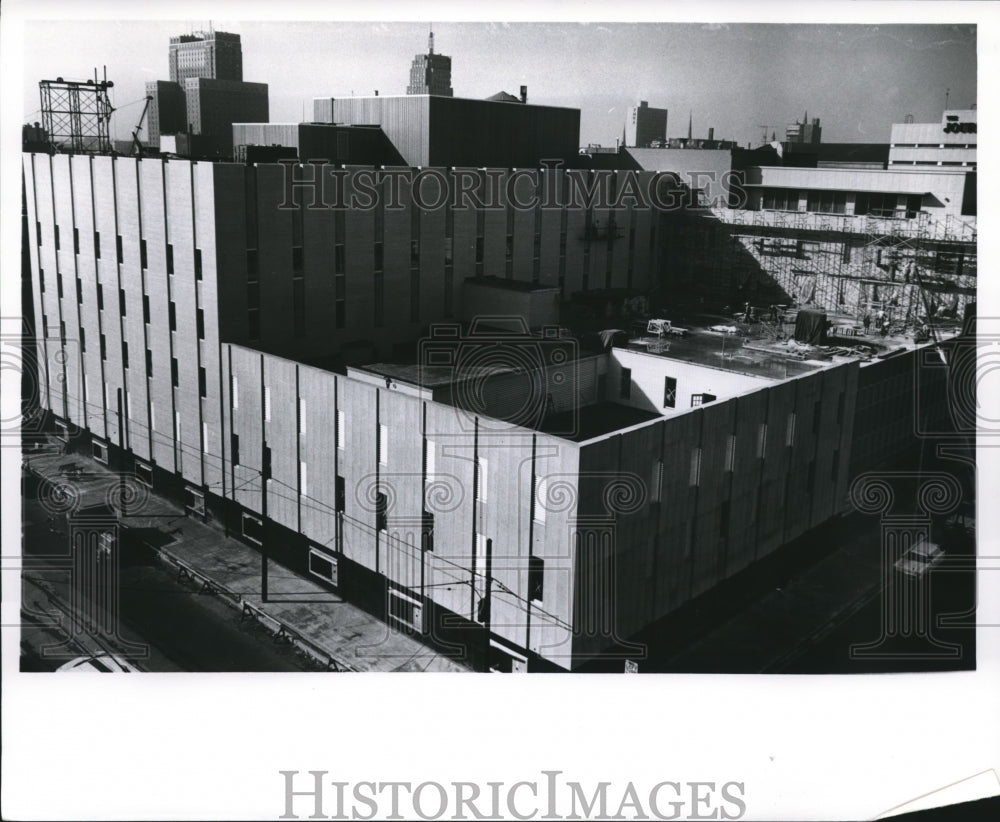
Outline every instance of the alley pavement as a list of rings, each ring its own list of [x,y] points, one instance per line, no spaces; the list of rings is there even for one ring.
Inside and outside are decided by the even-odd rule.
[[[119,511],[121,496],[125,496],[125,509],[119,521],[185,575],[238,608],[249,619],[256,620],[276,634],[296,644],[333,670],[348,671],[456,672],[470,670],[466,665],[443,655],[406,634],[400,632],[317,583],[291,571],[276,562],[269,562],[267,602],[261,596],[261,553],[226,534],[218,523],[201,521],[130,478],[123,492],[120,474],[85,456],[63,452],[62,443],[54,439],[24,453],[25,468],[47,482],[40,493],[41,503],[56,516],[95,505],[109,505]]]

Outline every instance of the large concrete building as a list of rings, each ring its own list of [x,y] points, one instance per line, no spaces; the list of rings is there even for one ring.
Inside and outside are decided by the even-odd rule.
[[[787,125],[785,133],[785,141],[790,143],[807,144],[816,144],[821,143],[821,137],[822,131],[819,118],[814,118],[810,122],[806,111],[802,122],[797,121]]]
[[[910,166],[960,168],[975,170],[977,166],[976,156],[977,144],[977,109],[945,110],[939,123],[900,123],[892,125],[889,161],[890,167],[903,167]]]
[[[668,109],[650,108],[647,101],[640,101],[639,106],[629,107],[626,117],[624,135],[624,145],[630,147],[648,148],[655,142],[666,143]]]
[[[209,141],[209,151],[220,156],[231,156],[233,148],[233,123],[266,123],[269,117],[268,84],[196,77],[185,79],[184,84],[188,132]]]
[[[428,52],[424,54],[419,54],[415,56],[411,66],[407,95],[432,95],[449,97],[453,96],[453,90],[451,84],[451,57],[434,53],[434,34],[430,32],[428,42]]]
[[[159,147],[161,135],[184,133],[187,131],[187,107],[183,88],[179,83],[168,81],[148,81],[146,85],[146,94],[150,98],[147,116],[147,144],[154,147]]]
[[[578,157],[580,117],[579,109],[495,101],[424,95],[337,98],[315,98],[313,121],[350,125],[379,125],[409,166],[448,166],[537,168],[546,160],[568,163]]]
[[[652,285],[663,243],[656,210],[620,209],[621,229],[595,241],[587,209],[421,208],[404,179],[399,192],[402,208],[307,208],[309,184],[289,204],[283,166],[79,155],[24,154],[33,316],[38,333],[40,402],[66,437],[79,427],[78,444],[158,490],[184,499],[192,515],[219,518],[267,555],[324,582],[403,629],[499,670],[567,670],[633,654],[627,638],[847,507],[846,488],[857,473],[906,449],[913,422],[914,353],[889,359],[805,361],[747,352],[723,357],[713,336],[694,335],[664,347],[587,351],[569,337],[517,325],[518,318],[479,317],[469,328],[441,322],[459,314],[465,278],[524,283],[528,302],[554,292]],[[365,354],[330,371],[318,360],[362,341]],[[479,194],[515,171],[483,169]],[[947,398],[941,387],[918,395],[941,410]],[[420,347],[394,357],[395,343],[415,340]],[[551,172],[559,190],[578,172]],[[545,187],[545,176],[531,173],[523,185]]]
[[[208,78],[238,82],[243,80],[243,70],[241,40],[240,35],[231,33],[210,31],[170,37],[169,49],[169,64],[170,80],[183,86],[186,80],[192,78]]]
[[[169,53],[170,81],[150,81],[146,83],[146,94],[151,98],[148,116],[148,143],[155,149],[160,149],[160,137],[184,134],[187,138],[168,142],[171,150],[177,151],[179,145],[192,146],[192,152],[202,156],[229,157],[233,152],[232,127],[234,123],[267,122],[269,118],[268,87],[265,83],[243,82],[242,57],[240,35],[221,32],[208,32],[171,37]]]

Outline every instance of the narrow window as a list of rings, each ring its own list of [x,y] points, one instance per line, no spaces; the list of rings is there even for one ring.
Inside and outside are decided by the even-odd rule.
[[[199,366],[199,393],[202,398],[207,397],[207,376],[205,367]]]
[[[346,509],[346,498],[345,481],[343,476],[337,475],[335,479],[335,509],[337,513],[343,513]]]
[[[376,496],[376,530],[383,531],[387,530],[387,495],[379,491]]]
[[[795,438],[796,414],[792,412],[788,414],[786,433],[786,446],[790,447],[794,446]]]
[[[388,430],[387,426],[380,424],[378,434],[378,461],[380,465],[388,465]]]
[[[760,423],[758,426],[757,455],[758,458],[763,458],[765,453],[767,434],[767,423]]]
[[[547,496],[547,481],[545,477],[535,476],[534,511],[534,520],[539,523],[544,523],[546,518],[546,508],[545,503]]]
[[[476,532],[476,539],[474,563],[473,572],[478,575],[485,576],[486,572],[487,539],[485,535]]]
[[[265,422],[270,422],[271,418],[271,397],[269,387],[265,385],[264,390],[264,414]]]
[[[530,601],[535,601],[542,602],[544,595],[544,561],[542,558],[532,555],[529,559],[528,590]]]
[[[676,378],[670,377],[664,377],[664,399],[663,403],[664,407],[674,408],[676,404],[676,398],[677,382]]]
[[[689,484],[693,487],[699,486],[700,482],[700,478],[702,450],[699,446],[692,449],[691,456]]]
[[[345,412],[341,410],[337,411],[336,424],[336,428],[337,448],[342,450],[345,448],[346,438],[346,419]]]
[[[662,495],[663,460],[655,460],[652,466],[649,498],[651,503],[660,503]]]
[[[307,466],[305,462],[300,462],[300,478],[299,476],[300,484],[299,492],[301,496],[308,496],[307,473]]]
[[[436,471],[436,446],[434,441],[427,439],[425,445],[425,481],[429,484],[434,482]]]
[[[233,465],[240,465],[239,434],[231,434],[231,458]]]
[[[485,503],[488,499],[488,462],[484,457],[479,457],[476,463],[476,470],[477,500]]]
[[[621,368],[620,379],[620,399],[630,399],[631,393],[631,369],[627,368]]]

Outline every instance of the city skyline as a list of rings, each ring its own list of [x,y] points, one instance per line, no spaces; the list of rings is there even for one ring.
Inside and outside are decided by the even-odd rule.
[[[528,86],[528,102],[581,109],[580,144],[614,145],[621,136],[627,111],[640,100],[669,111],[668,136],[685,136],[690,113],[694,137],[705,137],[711,126],[717,139],[734,139],[740,144],[755,143],[808,114],[821,119],[826,142],[888,142],[890,125],[912,115],[917,122],[936,122],[945,107],[966,109],[976,103],[976,27],[947,25],[804,25],[636,23],[520,23],[506,24],[434,22],[435,52],[452,58],[454,96],[481,99],[502,90],[516,94],[521,85]],[[412,56],[426,50],[429,27],[426,23],[242,22],[122,21],[64,22],[27,22],[27,31],[53,47],[25,54],[23,84],[25,123],[39,119],[37,81],[58,76],[83,80],[106,65],[113,88],[113,136],[127,138],[139,117],[145,81],[166,75],[168,37],[208,27],[241,35],[246,78],[271,85],[271,122],[310,121],[312,98],[405,94]],[[291,64],[286,57],[293,48],[298,59]]]

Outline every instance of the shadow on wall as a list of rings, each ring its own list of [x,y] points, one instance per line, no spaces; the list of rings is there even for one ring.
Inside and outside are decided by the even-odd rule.
[[[702,297],[721,304],[741,306],[748,301],[755,306],[775,304],[792,304],[794,299],[743,245],[737,232],[745,227],[730,225],[703,211],[687,208],[663,215],[665,244],[659,282],[670,297]]]

